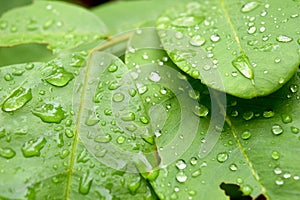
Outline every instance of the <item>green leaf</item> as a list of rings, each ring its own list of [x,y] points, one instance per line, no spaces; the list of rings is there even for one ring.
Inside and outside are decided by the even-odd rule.
[[[5,12],[11,9],[18,7],[27,5],[32,3],[32,0],[2,0],[1,3],[0,12],[0,16]]]
[[[218,186],[224,182],[239,185],[244,196],[249,195],[256,197],[262,195],[270,199],[297,199],[299,194],[297,192],[300,185],[299,179],[300,169],[297,163],[299,162],[298,154],[300,121],[297,114],[299,111],[299,88],[300,76],[298,71],[298,75],[285,85],[282,89],[270,96],[251,100],[245,100],[233,97],[229,97],[228,108],[228,114],[226,118],[227,125],[224,128],[218,142],[210,153],[206,157],[202,158],[199,146],[207,143],[205,134],[207,129],[202,126],[203,135],[198,134],[193,143],[185,154],[176,162],[162,170],[156,180],[151,183],[154,189],[162,200],[170,196],[179,199],[186,199],[190,197],[197,199],[227,199],[224,193]]]
[[[208,86],[242,98],[250,98],[267,95],[277,90],[292,77],[299,65],[300,60],[299,53],[299,36],[295,27],[298,27],[299,2],[295,1],[288,1],[284,2],[277,0],[270,3],[266,1],[253,1],[251,2],[215,0],[213,1],[199,1],[181,5],[175,6],[165,11],[157,21],[157,26],[162,43],[164,47],[174,62],[184,71],[193,77],[199,79]]]
[[[33,43],[48,44],[48,48],[52,50],[71,49],[80,45],[99,41],[99,40],[103,39],[107,31],[105,26],[101,20],[86,10],[66,3],[38,1],[31,5],[15,9],[4,14],[0,19],[0,33],[1,37],[0,46],[4,47],[16,45],[20,44]]]

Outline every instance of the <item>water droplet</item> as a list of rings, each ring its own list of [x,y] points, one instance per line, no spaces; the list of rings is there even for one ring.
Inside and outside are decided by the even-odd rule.
[[[247,56],[243,55],[242,55],[240,56],[239,56],[232,61],[232,65],[245,77],[249,79],[253,79],[253,71],[252,69],[253,67],[250,62]]]
[[[175,36],[177,39],[182,39],[183,38],[183,34],[181,32],[177,32],[176,31]]]
[[[12,81],[13,80],[13,76],[10,74],[8,73],[4,75],[4,80],[7,81]]]
[[[180,16],[178,17],[172,21],[172,25],[180,27],[189,27],[197,25],[203,22],[205,18],[206,17],[200,16]]]
[[[21,149],[24,156],[25,157],[41,156],[40,155],[41,152],[40,152],[46,143],[47,142],[45,138],[44,137],[40,137],[36,139],[32,139],[23,144],[22,148]]]
[[[271,155],[274,160],[278,160],[280,157],[280,156],[279,152],[275,151],[274,152],[273,150]]]
[[[110,65],[108,68],[108,71],[111,72],[116,72],[118,70],[118,66],[114,65]]]
[[[274,170],[273,170],[276,175],[278,175],[282,173],[282,172],[281,168],[277,167],[275,167]]]
[[[138,90],[139,94],[143,94],[148,91],[148,87],[144,85],[140,85],[138,88]]]
[[[264,111],[263,113],[263,117],[266,118],[271,118],[276,114],[271,110],[267,111]]]
[[[295,127],[296,126],[291,126],[291,132],[295,134],[298,134],[300,132],[299,128]]]
[[[191,165],[195,166],[198,162],[198,159],[196,157],[192,157],[190,161]]]
[[[182,183],[186,182],[187,178],[188,178],[184,172],[183,171],[179,171],[176,175],[176,180],[181,183]]]
[[[149,78],[151,81],[156,82],[160,81],[161,77],[160,76],[157,72],[151,72]]]
[[[238,168],[236,164],[235,165],[234,163],[230,165],[229,168],[231,171],[237,171]]]
[[[149,122],[148,118],[143,116],[141,118],[140,116],[140,121],[144,124],[148,124]]]
[[[35,116],[39,117],[42,121],[50,123],[60,123],[66,116],[66,114],[61,105],[57,104],[43,104],[43,105],[32,110],[32,112]]]
[[[251,132],[247,130],[248,131],[244,131],[241,136],[243,138],[241,139],[248,140],[251,136]]]
[[[254,113],[252,111],[248,111],[248,112],[243,113],[243,118],[248,121],[249,120],[250,120],[254,117]]]
[[[43,29],[46,30],[50,28],[55,22],[54,20],[47,20],[49,21],[45,22],[44,26],[43,24]]]
[[[112,98],[114,102],[119,102],[123,101],[125,97],[124,94],[120,93],[116,93],[112,96],[114,97]]]
[[[284,180],[282,178],[278,178],[275,182],[276,185],[280,185],[279,186],[284,184]]]
[[[9,159],[13,158],[16,154],[16,153],[13,149],[8,147],[6,148],[1,148],[0,146],[0,156],[4,158]]]
[[[128,187],[130,193],[134,195],[134,193],[135,195],[138,189],[141,185],[141,179],[142,178],[138,177],[136,178],[134,179],[136,180],[131,180],[127,187]]]
[[[192,77],[196,79],[199,78],[200,74],[201,73],[197,70],[193,70],[191,74]]]
[[[287,114],[282,114],[281,117],[283,123],[288,124],[286,123],[291,123],[293,120],[291,116]]]
[[[117,139],[117,143],[119,144],[123,144],[125,142],[126,138],[125,136],[119,136]]]
[[[68,72],[63,68],[59,68],[59,69],[54,70],[51,74],[44,79],[45,80],[50,84],[58,87],[62,87],[67,85],[74,77],[72,73]]]
[[[249,35],[250,34],[254,34],[256,31],[256,27],[254,26],[250,26],[252,27],[249,27],[247,31]]]
[[[131,121],[135,120],[135,114],[133,112],[129,112],[129,113],[122,115],[121,119],[124,121]]]
[[[210,37],[211,41],[214,42],[218,42],[220,40],[220,36],[217,34],[212,34]]]
[[[201,117],[206,117],[208,115],[209,111],[207,107],[201,104],[197,105],[196,105],[193,110],[193,113],[198,116]]]
[[[181,159],[177,161],[175,165],[176,165],[176,167],[180,170],[182,170],[186,168],[186,164],[184,160]]]
[[[283,174],[283,178],[287,179],[291,178],[291,174],[288,172],[287,172]]]
[[[251,186],[247,185],[245,185],[241,187],[241,189],[244,195],[250,195],[251,194],[253,190]]]
[[[292,41],[293,39],[285,35],[280,35],[276,37],[276,39],[278,42],[287,43]]]
[[[198,170],[193,171],[191,175],[193,178],[197,177],[201,175],[201,169],[196,169]]]
[[[95,137],[94,141],[100,143],[107,143],[111,141],[112,139],[111,135],[109,134],[99,134],[99,135]]]
[[[9,112],[17,110],[21,108],[28,102],[32,99],[32,94],[31,89],[26,89],[22,87],[21,87],[16,90],[9,96],[8,97],[4,102],[2,106],[2,110],[6,112]]]
[[[289,88],[292,93],[297,93],[299,89],[298,85],[292,84],[292,86],[291,84]]]
[[[253,2],[249,2],[243,5],[241,9],[241,12],[245,13],[249,12],[253,10],[259,6],[259,3],[255,1],[251,1]]]
[[[80,176],[79,189],[79,193],[83,194],[84,195],[88,194],[90,190],[93,180],[93,179],[90,175],[89,169],[81,178]]]
[[[66,149],[64,149],[61,154],[60,157],[62,159],[66,158],[70,153],[70,151]]]
[[[74,136],[74,132],[72,130],[68,129],[65,130],[65,134],[68,138],[72,138]]]
[[[200,35],[196,35],[192,37],[189,42],[192,46],[199,47],[203,45],[204,45],[204,44],[206,41],[204,37]]]
[[[283,130],[281,126],[277,124],[276,124],[274,125],[273,125],[271,130],[274,135],[279,135],[283,133]]]
[[[280,78],[278,82],[281,86],[285,81],[285,79],[284,78]]]
[[[77,53],[75,54],[76,53],[72,54],[72,61],[70,65],[74,67],[79,67],[77,68],[84,66],[85,64],[85,58],[80,55],[80,54]]]
[[[228,152],[222,152],[218,154],[217,155],[217,161],[221,163],[225,162],[229,157],[227,153]]]

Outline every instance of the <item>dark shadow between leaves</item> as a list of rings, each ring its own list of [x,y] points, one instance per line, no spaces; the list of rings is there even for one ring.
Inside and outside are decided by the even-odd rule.
[[[230,200],[267,200],[267,198],[262,194],[261,194],[255,198],[252,197],[248,195],[245,195],[241,190],[240,186],[235,184],[228,183],[224,183],[224,182],[220,184],[220,188],[225,191],[225,194],[230,197]]]
[[[19,45],[11,47],[0,47],[0,59],[1,57],[0,63],[0,67],[9,65],[16,64],[31,62],[43,62],[51,60],[54,57],[52,53],[53,52],[48,49],[47,48],[47,44],[26,44],[22,45]]]

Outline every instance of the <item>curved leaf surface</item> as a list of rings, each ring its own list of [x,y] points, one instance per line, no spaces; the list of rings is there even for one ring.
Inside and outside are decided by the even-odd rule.
[[[48,48],[53,50],[70,49],[80,45],[89,43],[94,41],[98,41],[104,38],[107,32],[106,27],[101,20],[86,10],[66,3],[58,2],[37,1],[33,4],[28,6],[15,9],[4,14],[0,19],[0,33],[1,37],[0,46],[10,46],[28,43],[42,43],[49,44]]]
[[[214,0],[215,1],[198,1],[176,6],[167,10],[157,21],[157,26],[162,43],[164,47],[174,62],[183,70],[195,78],[200,79],[207,85],[214,88],[242,98],[250,98],[267,95],[277,90],[293,76],[299,64],[299,36],[295,27],[297,27],[299,22],[299,2],[295,1],[288,1],[284,2],[277,0],[271,4],[267,1],[248,1],[250,2]],[[215,81],[216,76],[221,76],[220,84]]]

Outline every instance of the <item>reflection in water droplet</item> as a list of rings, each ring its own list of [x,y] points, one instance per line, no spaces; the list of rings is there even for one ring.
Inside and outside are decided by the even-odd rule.
[[[281,126],[277,124],[276,124],[272,126],[271,130],[274,135],[279,135],[283,133],[283,130]]]
[[[45,138],[44,137],[40,137],[36,139],[32,139],[23,144],[22,148],[21,149],[24,156],[25,157],[27,157],[40,156],[40,152],[46,143],[47,142]]]
[[[250,62],[247,56],[243,55],[242,55],[240,56],[239,56],[232,61],[232,65],[245,77],[249,79],[253,79],[253,67]]]
[[[226,152],[222,152],[218,154],[217,155],[217,161],[221,163],[225,162],[229,157],[227,153]]]
[[[74,77],[72,73],[68,72],[62,68],[61,68],[54,71],[48,76],[43,80],[45,80],[50,84],[58,87],[62,87],[67,85]]]
[[[276,39],[278,42],[287,43],[292,41],[293,39],[285,35],[280,35],[276,37]]]
[[[181,183],[182,183],[186,182],[187,178],[186,174],[182,171],[179,171],[176,175],[176,180]]]
[[[196,35],[192,37],[189,42],[192,46],[199,47],[203,45],[204,45],[204,44],[206,41],[204,37],[200,35]]]
[[[255,1],[251,1],[253,2],[249,2],[243,5],[241,9],[241,12],[245,13],[249,12],[253,10],[259,6],[259,3]]]
[[[6,148],[1,148],[0,146],[0,156],[4,158],[9,159],[13,158],[16,154],[16,153],[13,149],[8,147]]]
[[[11,94],[4,102],[2,106],[2,110],[6,112],[9,112],[17,110],[21,108],[28,102],[32,99],[32,94],[31,89],[26,89],[22,87],[20,87]]]
[[[61,105],[57,104],[43,104],[43,105],[32,110],[32,112],[35,116],[39,117],[42,121],[49,123],[60,123],[66,116],[66,114]]]

